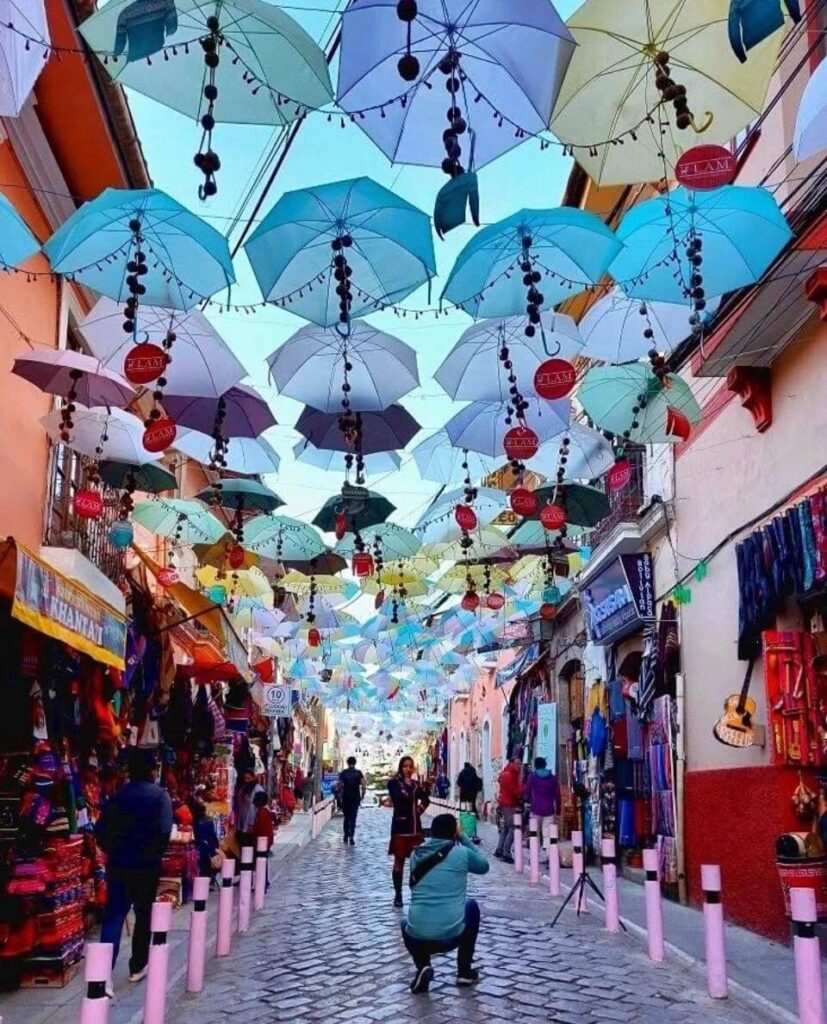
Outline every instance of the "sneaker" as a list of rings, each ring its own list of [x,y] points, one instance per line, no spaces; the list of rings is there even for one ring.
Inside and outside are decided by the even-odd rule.
[[[148,964],[138,971],[131,972],[129,976],[129,981],[133,983],[138,983],[147,977],[148,971]]]
[[[410,985],[410,990],[412,994],[422,994],[428,992],[430,984],[434,976],[434,971],[432,966],[428,965],[419,969]]]
[[[497,859],[503,859],[503,853],[499,851],[494,851],[493,856]]]
[[[499,858],[506,864],[512,865],[515,863],[514,858],[510,855],[503,855]]]
[[[471,968],[457,972],[456,984],[459,986],[471,986],[475,984],[479,981],[480,975],[479,970]]]

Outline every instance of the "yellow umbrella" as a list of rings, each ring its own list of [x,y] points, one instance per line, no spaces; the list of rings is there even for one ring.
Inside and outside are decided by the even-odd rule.
[[[199,583],[206,589],[215,586],[222,586],[226,588],[228,595],[251,598],[258,601],[265,607],[273,607],[273,595],[270,583],[265,575],[257,568],[234,570],[221,570],[207,564],[196,570],[195,575]]]
[[[574,146],[574,158],[599,185],[659,181],[664,175],[664,152],[669,176],[681,153],[701,142],[726,145],[761,113],[784,33],[779,30],[751,50],[747,61],[741,64],[731,47],[727,30],[730,0],[586,0],[566,22],[577,43],[549,125],[561,142]],[[686,107],[693,118],[690,127],[682,127],[681,103],[670,102],[677,86],[685,88]],[[663,98],[656,80],[667,92]]]
[[[342,593],[347,585],[346,581],[340,577],[329,575],[318,575],[312,577],[296,570],[292,570],[279,580],[279,585],[282,589],[301,596],[310,594],[311,582],[315,582],[317,594],[333,594]]]
[[[496,553],[503,552],[507,553],[511,548],[507,535],[498,528],[491,526],[471,531],[472,547],[468,549],[468,561],[490,557]],[[431,543],[424,545],[421,554],[440,560],[461,561],[466,557],[459,539],[449,542]]]
[[[236,546],[235,538],[228,532],[218,542],[207,544],[193,544],[193,550],[200,565],[209,566],[226,571],[231,571],[228,561],[228,552]],[[260,556],[251,551],[243,550],[244,560],[238,568],[245,569],[258,565]]]
[[[457,594],[466,592],[468,588],[468,575],[472,579],[475,589],[481,593],[484,589],[487,567],[490,582],[490,590],[494,591],[507,583],[510,578],[509,567],[501,565],[486,566],[478,564],[472,564],[467,567],[463,564],[458,564],[450,569],[434,582],[434,588]]]
[[[398,591],[405,590],[404,596],[413,598],[426,596],[430,591],[430,583],[423,575],[408,567],[403,563],[401,569],[399,563],[383,568],[382,572],[366,579],[362,583],[363,592],[374,595],[382,591],[389,593],[394,587]]]

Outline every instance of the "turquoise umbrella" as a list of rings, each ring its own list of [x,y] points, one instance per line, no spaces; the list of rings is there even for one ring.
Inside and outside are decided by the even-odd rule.
[[[108,485],[115,488],[125,488],[131,491],[142,491],[148,493],[156,493],[175,490],[178,485],[175,475],[162,466],[155,463],[148,463],[139,466],[110,461],[104,461],[100,463],[99,470],[102,480]]]
[[[0,194],[0,267],[7,268],[16,267],[40,250],[40,245],[20,215],[11,203],[4,195]]]
[[[225,536],[227,527],[199,502],[187,499],[175,499],[155,498],[137,504],[133,514],[133,521],[155,534],[172,539],[183,544],[208,543],[216,542]]]
[[[267,558],[280,562],[309,561],[324,554],[327,549],[318,531],[310,525],[292,517],[268,514],[259,516],[250,521],[245,528],[245,547]]]
[[[364,530],[362,540],[369,545],[378,540],[381,547],[386,561],[411,558],[417,554],[422,546],[420,538],[412,532],[392,523],[380,523]],[[355,535],[350,533],[337,543],[334,551],[346,557],[352,555],[355,549]]]

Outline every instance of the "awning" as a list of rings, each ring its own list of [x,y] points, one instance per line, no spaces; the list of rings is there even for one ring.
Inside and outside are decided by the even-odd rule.
[[[500,688],[530,670],[539,661],[541,656],[539,643],[535,642],[526,647],[519,655],[506,666],[495,674],[495,688]]]
[[[123,670],[125,666],[127,619],[95,596],[80,584],[65,577],[13,539],[0,542],[0,594],[12,601],[11,616],[32,628],[65,643],[103,664]]]

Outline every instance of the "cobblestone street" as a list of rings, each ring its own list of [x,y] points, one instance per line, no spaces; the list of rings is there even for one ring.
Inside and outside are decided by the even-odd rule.
[[[411,1021],[511,1022],[522,1019],[574,1024],[629,1021],[638,1024],[737,1024],[770,1019],[733,1003],[713,1004],[707,997],[700,977],[674,965],[651,965],[637,939],[602,934],[598,912],[577,920],[568,910],[555,930],[548,927],[556,904],[544,891],[531,892],[525,879],[515,877],[513,870],[493,860],[490,874],[472,881],[470,892],[482,902],[483,921],[476,961],[483,978],[473,990],[455,988],[453,958],[435,958],[436,977],[428,995],[414,996],[407,991],[413,968],[399,938],[398,912],[394,912],[386,848],[390,820],[387,812],[376,810],[361,813],[355,849],[341,843],[340,818],[333,820],[319,838],[277,870],[264,913],[257,916],[249,936],[235,939],[232,957],[211,964],[204,992],[198,997],[172,997],[166,1018],[175,1024],[217,1024],[230,1016],[248,1023],[282,1020],[295,1024],[404,1024]]]

